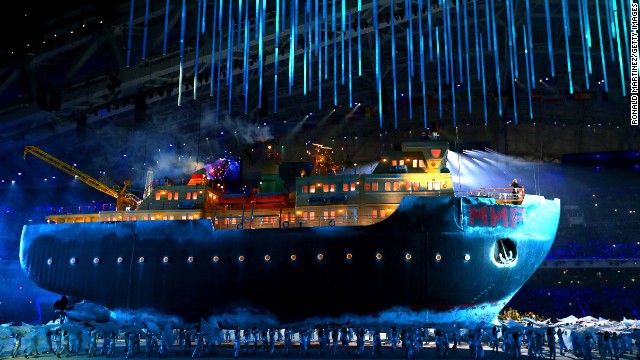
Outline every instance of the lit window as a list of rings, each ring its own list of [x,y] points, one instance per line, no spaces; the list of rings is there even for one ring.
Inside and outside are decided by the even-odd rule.
[[[392,160],[391,163],[392,166],[397,166],[397,160]]]
[[[324,211],[323,214],[324,219],[327,219],[329,217],[329,213],[328,211]]]
[[[400,183],[398,182],[393,182],[393,190],[395,191],[399,191],[400,189]]]
[[[308,193],[309,189],[307,185],[304,185],[302,188],[302,192],[304,193]]]
[[[379,212],[380,218],[384,218],[388,215],[387,214],[384,210],[380,210]]]
[[[413,189],[414,191],[418,191],[419,189],[419,182],[414,182],[413,185]]]
[[[167,200],[172,200],[173,194],[172,192],[168,192],[167,196]]]
[[[391,191],[391,182],[385,182],[385,191]]]
[[[418,167],[418,160],[416,159],[414,159],[412,163],[413,167],[414,168]]]
[[[323,185],[323,192],[329,192],[329,186],[330,185],[327,184]]]
[[[374,218],[374,219],[378,217],[378,210],[372,210],[372,218]]]
[[[335,192],[335,184],[331,184],[330,186],[330,190],[329,191],[331,192]]]
[[[349,188],[349,184],[348,183],[344,183],[343,186],[343,191],[346,192],[347,192]]]
[[[352,191],[356,191],[356,185],[355,183],[351,183],[350,186],[350,190]]]
[[[405,161],[403,160],[399,160],[399,164],[400,166],[404,166],[405,165]]]
[[[174,192],[174,197],[173,195],[174,200],[179,200],[179,194],[178,192]]]
[[[367,191],[367,192],[371,190],[371,184],[369,183],[365,183],[365,191]]]
[[[315,193],[315,185],[310,185],[310,187],[309,192],[311,193]]]
[[[310,212],[304,211],[302,215],[303,219],[304,220],[306,221],[308,219],[309,213]]]
[[[198,196],[197,193],[198,192],[193,192],[192,199],[195,200],[196,200]]]
[[[309,212],[309,220],[314,220],[315,218],[315,212],[313,211],[311,212]]]
[[[186,200],[190,200],[191,198],[191,194],[192,193],[188,192],[186,194]]]
[[[159,201],[161,197],[161,193],[160,192],[156,192],[155,197],[156,201]]]
[[[372,185],[372,191],[377,191],[379,190],[378,185],[378,183],[376,182],[374,182],[370,185]]]
[[[419,160],[419,166],[420,168],[424,168],[426,167],[424,162],[423,160]]]

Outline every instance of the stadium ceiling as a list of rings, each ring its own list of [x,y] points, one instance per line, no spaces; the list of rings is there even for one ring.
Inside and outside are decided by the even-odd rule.
[[[0,150],[4,153],[21,150],[22,146],[63,142],[68,148],[91,139],[81,135],[107,126],[144,127],[148,122],[167,121],[186,124],[182,130],[196,136],[201,129],[193,120],[217,122],[227,114],[259,123],[266,122],[300,121],[310,112],[326,113],[335,108],[347,109],[360,102],[377,124],[376,109],[386,107],[382,128],[393,129],[394,69],[395,91],[400,127],[424,128],[422,103],[428,102],[428,120],[444,125],[485,124],[500,122],[518,121],[559,122],[567,124],[626,124],[628,108],[625,89],[629,81],[628,43],[614,29],[624,34],[630,9],[624,1],[462,0],[362,1],[360,13],[357,0],[265,0],[263,42],[256,38],[256,9],[263,6],[254,0],[203,0],[139,0],[102,2],[73,0],[61,5],[40,5],[30,8],[15,4],[7,15],[24,20],[20,27],[5,24],[4,34],[11,34],[0,50]],[[292,4],[297,4],[295,60],[290,62]],[[421,79],[419,22],[422,18],[424,80]],[[279,21],[277,86],[275,82],[276,15]],[[245,52],[245,9],[248,9],[249,50]],[[348,57],[350,42],[352,59],[351,96],[348,83]],[[226,74],[229,55],[233,58],[231,85]],[[233,19],[232,49],[229,53],[229,19]],[[222,30],[212,31],[215,9],[217,25],[222,18]],[[531,94],[534,119],[530,119],[529,98]],[[436,26],[441,60],[437,61]],[[244,85],[246,75],[248,96],[245,104]],[[305,44],[305,19],[310,20]],[[321,18],[325,5],[328,13],[326,22]],[[519,81],[513,81],[516,61]],[[413,121],[408,121],[408,107],[413,111]],[[346,80],[342,85],[343,54]],[[318,70],[323,78],[319,94]],[[337,69],[334,83],[334,48]],[[238,13],[240,3],[243,7],[240,19]],[[512,103],[516,97],[516,114]]]

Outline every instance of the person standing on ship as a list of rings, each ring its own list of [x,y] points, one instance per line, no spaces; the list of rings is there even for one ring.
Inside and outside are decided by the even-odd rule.
[[[234,358],[237,359],[239,355],[241,346],[241,336],[239,328],[237,327],[234,332]]]
[[[397,348],[398,336],[397,330],[395,327],[391,327],[389,334],[389,337],[391,349],[392,354],[396,349]]]
[[[290,355],[291,339],[291,332],[289,328],[285,328],[284,335],[283,354],[284,357],[288,357]]]
[[[564,332],[561,327],[559,327],[556,332],[558,339],[559,351],[561,356],[564,356],[564,351],[568,350],[565,344],[563,335],[565,333]]]
[[[380,357],[382,357],[381,350],[381,345],[382,347],[381,341],[381,337],[380,333],[377,329],[374,333],[372,348],[372,358],[374,359]]]
[[[547,328],[547,338],[549,349],[549,356],[550,360],[555,360],[556,358],[556,346],[555,333],[552,328]]]
[[[276,332],[274,328],[271,328],[269,331],[269,358],[273,358],[274,353],[275,349],[275,334]]]
[[[97,329],[94,326],[90,331],[89,347],[88,348],[87,355],[88,357],[92,357],[96,356],[97,347],[98,333]]]
[[[204,349],[204,335],[201,330],[199,325],[195,332],[195,342],[196,342],[194,350],[192,354],[192,358],[198,358],[202,357]]]

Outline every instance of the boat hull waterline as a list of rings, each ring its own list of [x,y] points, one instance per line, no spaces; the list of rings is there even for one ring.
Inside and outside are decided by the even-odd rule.
[[[186,322],[209,318],[226,324],[313,325],[333,322],[387,326],[457,324],[490,323],[544,260],[554,240],[559,222],[560,201],[528,194],[521,205],[499,205],[493,198],[407,196],[390,216],[377,224],[366,226],[291,227],[271,229],[216,231],[210,220],[163,220],[130,222],[84,223],[25,226],[21,237],[20,259],[23,270],[37,285],[49,291],[85,299],[119,312],[140,312],[174,316]]]

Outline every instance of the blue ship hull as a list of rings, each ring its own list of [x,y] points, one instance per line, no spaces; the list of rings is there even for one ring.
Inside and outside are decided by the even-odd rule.
[[[176,316],[182,321],[198,321],[204,317],[232,324],[314,325],[328,322],[365,324],[373,326],[404,325],[474,324],[491,321],[544,260],[554,240],[559,221],[560,201],[527,194],[522,205],[500,205],[492,198],[407,196],[391,216],[375,225],[358,226],[215,231],[210,220],[85,223],[25,226],[21,240],[20,259],[23,270],[37,285],[49,291],[79,297],[103,305],[112,310],[149,312]]]

